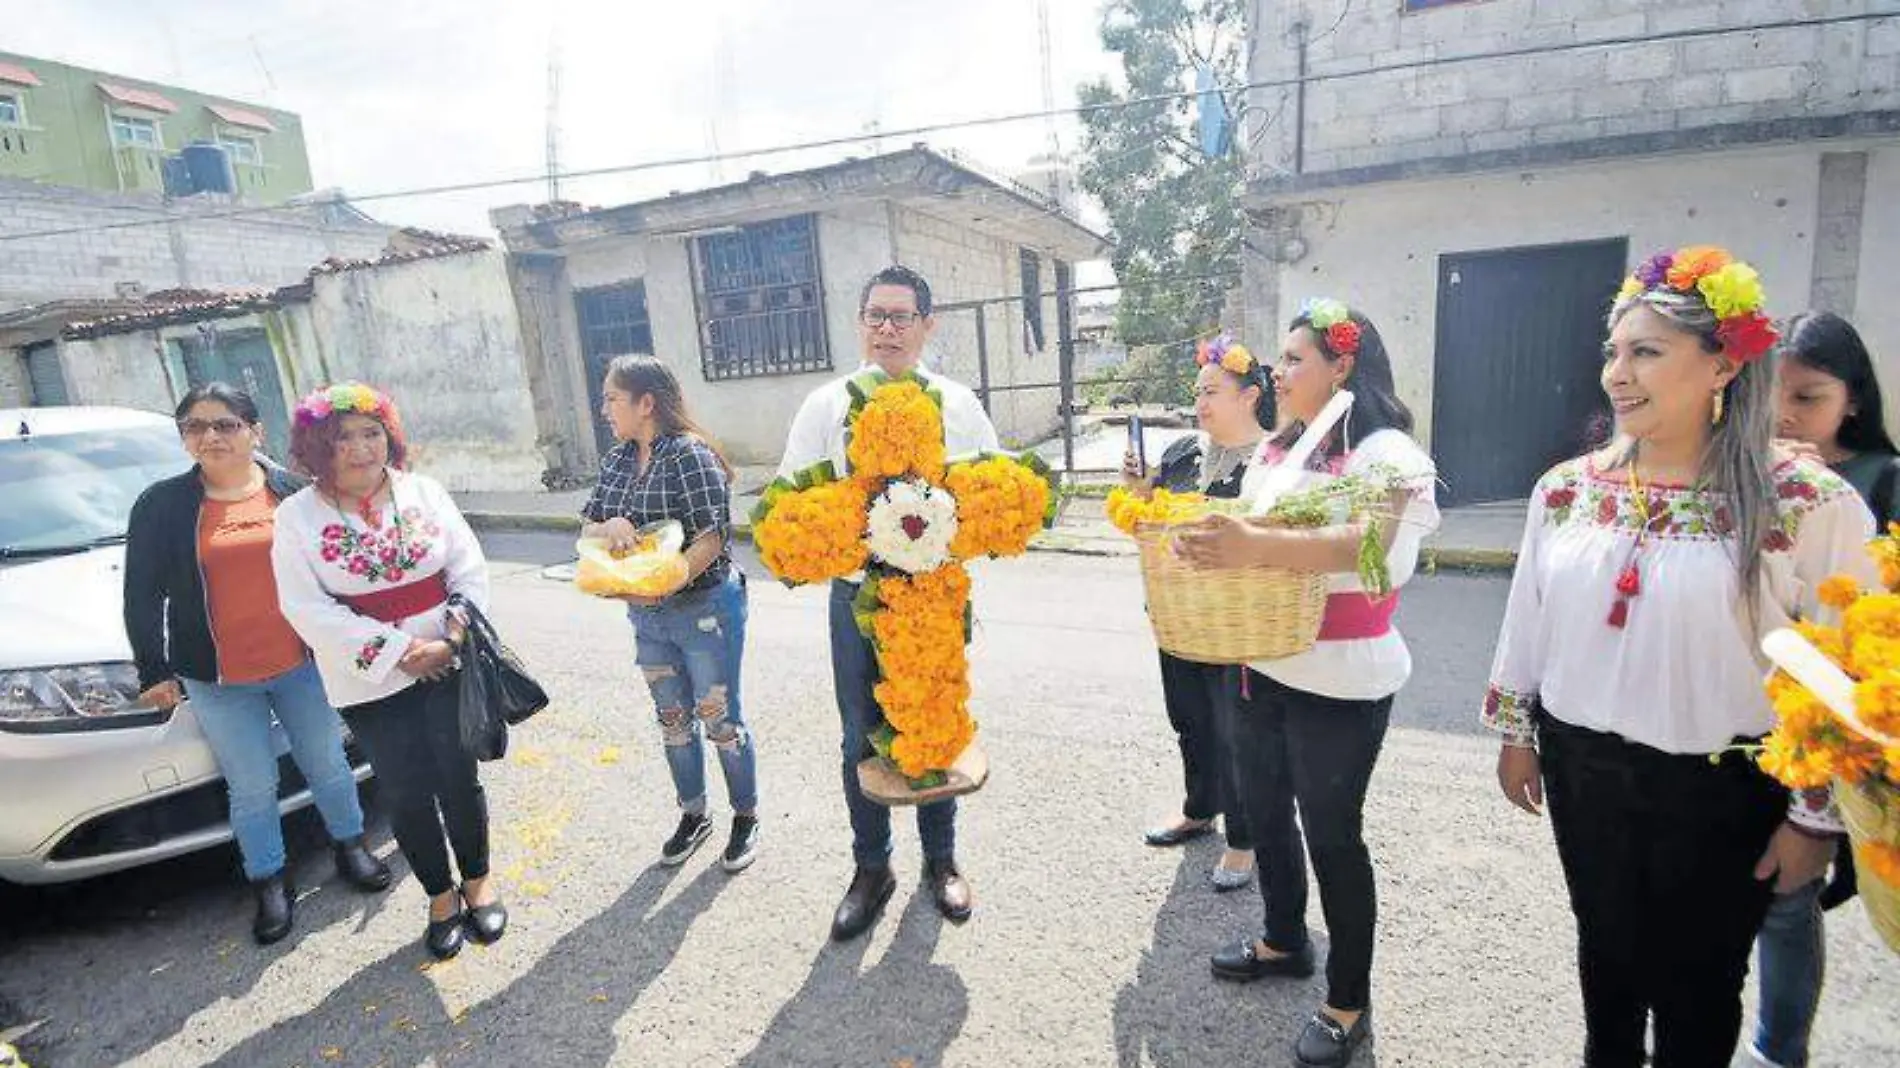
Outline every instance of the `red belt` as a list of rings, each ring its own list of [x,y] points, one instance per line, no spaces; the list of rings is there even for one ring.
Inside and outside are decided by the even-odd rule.
[[[411,583],[363,594],[339,595],[338,599],[358,614],[385,623],[395,624],[446,603],[449,593],[443,573],[438,572],[430,577]]]
[[[1387,596],[1376,599],[1362,592],[1337,593],[1328,596],[1318,637],[1320,641],[1344,641],[1368,639],[1382,636],[1392,631],[1392,621],[1399,603],[1399,594],[1395,591]]]

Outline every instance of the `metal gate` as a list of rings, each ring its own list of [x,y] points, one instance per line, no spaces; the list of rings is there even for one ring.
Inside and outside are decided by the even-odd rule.
[[[53,343],[43,343],[26,347],[25,359],[30,391],[29,404],[40,407],[65,405],[70,403],[57,348]]]
[[[599,453],[603,455],[616,444],[611,429],[600,415],[602,403],[602,385],[607,368],[615,356],[635,354],[652,355],[654,347],[643,279],[618,285],[577,291],[575,295],[577,315],[580,326],[582,360],[590,404],[589,421],[593,428]]]
[[[1440,257],[1431,441],[1448,503],[1461,504],[1520,499],[1528,496],[1537,478],[1553,463],[1588,449],[1604,424],[1608,409],[1599,385],[1604,323],[1627,263],[1627,240],[1619,240],[1445,255]]]
[[[175,341],[187,383],[193,387],[220,380],[243,390],[256,402],[266,435],[265,452],[281,461],[288,456],[289,412],[274,351],[266,334],[257,330],[222,332],[213,323],[200,327],[196,338],[182,338]]]

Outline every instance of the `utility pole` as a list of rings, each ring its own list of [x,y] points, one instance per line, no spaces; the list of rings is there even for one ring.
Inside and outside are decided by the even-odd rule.
[[[548,202],[553,203],[562,200],[561,180],[559,111],[560,105],[561,58],[558,22],[551,22],[547,66],[547,100],[545,162]]]
[[[1048,194],[1053,203],[1062,204],[1063,167],[1058,131],[1054,86],[1048,0],[1037,0],[1037,12],[1040,50],[1042,106],[1044,111],[1049,164],[1047,174]]]

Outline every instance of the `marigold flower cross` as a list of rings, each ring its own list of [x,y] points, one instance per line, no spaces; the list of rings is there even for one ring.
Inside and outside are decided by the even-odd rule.
[[[840,475],[828,460],[769,486],[753,516],[755,540],[765,566],[789,586],[866,574],[855,608],[858,627],[876,648],[880,679],[874,691],[885,722],[872,739],[877,751],[915,785],[936,785],[972,740],[977,729],[968,712],[969,578],[962,564],[970,559],[1021,555],[1035,533],[1053,521],[1056,497],[1049,467],[1032,454],[994,453],[946,460],[940,397],[922,380],[867,371],[848,382],[852,398],[846,453],[849,474]]]

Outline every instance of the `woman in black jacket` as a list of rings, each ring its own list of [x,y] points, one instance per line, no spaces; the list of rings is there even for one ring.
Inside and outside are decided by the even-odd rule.
[[[181,438],[196,464],[192,470],[149,487],[134,504],[128,524],[124,616],[145,702],[167,711],[189,697],[191,712],[210,745],[228,786],[231,829],[258,901],[253,933],[261,945],[277,941],[291,930],[295,892],[288,879],[280,818],[278,768],[271,730],[273,718],[289,736],[291,752],[332,837],[338,871],[361,890],[380,891],[390,883],[390,871],[363,845],[363,817],[354,777],[343,750],[341,720],[328,702],[308,653],[279,610],[270,557],[276,505],[304,483],[256,454],[263,437],[255,404],[247,394],[220,382],[189,391],[175,411]]]

